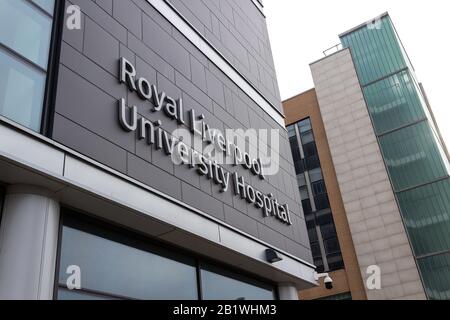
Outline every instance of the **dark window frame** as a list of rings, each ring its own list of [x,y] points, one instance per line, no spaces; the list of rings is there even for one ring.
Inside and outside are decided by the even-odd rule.
[[[183,259],[196,261],[193,265],[196,269],[196,278],[198,298],[199,302],[203,300],[201,277],[202,266],[208,265],[218,269],[228,276],[233,275],[233,279],[244,282],[254,286],[263,288],[272,287],[274,294],[274,299],[278,301],[279,295],[277,285],[273,280],[263,278],[252,274],[247,271],[223,263],[206,256],[151,237],[142,233],[81,211],[65,206],[61,208],[57,252],[57,261],[56,265],[54,286],[53,299],[57,301],[58,293],[58,289],[64,289],[65,285],[59,285],[61,250],[63,227],[66,226],[85,232],[89,232],[89,230],[96,229],[105,234],[110,235],[106,239],[128,245],[126,242],[132,242],[131,246],[136,248],[136,241],[140,243],[145,247],[154,249],[156,251],[149,251],[158,255],[160,251],[168,258],[175,257],[176,262]],[[93,290],[83,290],[89,294],[96,295],[108,298],[121,299],[130,299],[130,298]],[[113,234],[119,235],[125,242],[119,241],[110,236]],[[95,232],[90,234],[99,235]]]
[[[6,192],[4,187],[0,184],[0,227],[1,225],[2,219],[5,200],[5,194]]]
[[[55,0],[51,38],[46,83],[44,91],[44,99],[41,123],[40,133],[47,137],[51,138],[53,131],[53,127],[58,78],[59,72],[60,58],[65,16],[65,5],[66,1]]]

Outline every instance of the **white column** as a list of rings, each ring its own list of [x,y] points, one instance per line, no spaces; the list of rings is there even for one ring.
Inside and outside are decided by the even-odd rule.
[[[8,187],[6,194],[0,230],[0,299],[41,300],[48,300],[53,298],[53,290],[54,286],[59,224],[59,203],[52,197],[52,193],[45,189],[40,187],[21,185]]]
[[[288,284],[280,284],[278,288],[278,291],[280,300],[299,300],[298,291],[294,285]]]

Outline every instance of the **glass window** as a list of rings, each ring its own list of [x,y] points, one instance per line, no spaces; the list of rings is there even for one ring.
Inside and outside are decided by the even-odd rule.
[[[323,180],[322,169],[320,168],[316,168],[309,171],[309,177],[312,183],[322,180]]]
[[[298,174],[297,176],[297,180],[298,184],[300,187],[305,186],[306,186],[307,183],[306,182],[305,174],[303,172],[302,174]]]
[[[321,300],[326,301],[326,300],[331,301],[348,300],[352,300],[352,296],[350,292],[349,293],[345,293],[332,296],[330,296],[323,298],[317,300]]]
[[[323,180],[323,177],[321,168],[319,167],[320,168],[316,168],[309,171],[309,176],[312,183],[322,180]]]
[[[320,226],[322,237],[324,240],[332,238],[337,237],[337,235],[334,223],[333,222],[329,222],[331,223],[325,224]]]
[[[41,127],[42,114],[46,79],[46,73],[49,57],[52,23],[52,17],[40,9],[53,11],[54,0],[42,0],[33,2],[22,0],[1,0],[0,5],[0,73],[2,77],[0,81],[0,115],[4,116],[35,131],[39,131]]]
[[[313,261],[314,259],[314,264],[316,267],[316,271],[319,273],[323,273],[325,271],[324,262],[323,264],[323,259],[321,258],[314,258]]]
[[[275,292],[273,287],[239,275],[208,265],[204,265],[201,269],[202,294],[204,300],[275,300]]]
[[[316,213],[316,219],[318,224],[321,225],[326,225],[331,223],[334,224],[334,222],[332,214],[329,210],[325,210],[327,211],[323,211]]]
[[[16,58],[0,49],[0,73],[2,76],[0,79],[0,113],[4,116],[35,131],[39,131],[41,124],[41,117],[43,105],[45,82],[46,78],[45,74],[28,65],[24,64]]]
[[[299,188],[300,192],[301,199],[302,201],[310,198],[308,190],[306,186],[303,186]]]
[[[301,134],[312,130],[311,122],[309,118],[303,120],[298,123],[298,127]]]
[[[306,169],[311,170],[315,169],[316,168],[320,167],[320,164],[319,157],[316,155],[309,157],[305,159],[306,165]]]
[[[339,243],[337,238],[331,238],[333,239],[324,240],[324,245],[326,254],[331,254],[338,253],[340,252],[340,248]]]
[[[312,170],[320,167],[320,164],[319,157],[316,155],[309,157],[305,159],[306,165],[306,169],[308,170]]]
[[[120,299],[109,296],[107,296],[90,292],[75,290],[70,290],[63,288],[59,288],[58,293],[58,300],[73,300],[78,301],[99,300],[120,300]]]
[[[236,299],[255,300],[272,300],[276,299],[275,288],[271,284],[208,264],[203,264],[196,258],[149,243],[147,239],[132,234],[114,227],[108,227],[78,216],[72,213],[64,213],[59,256],[59,269],[57,299],[63,300],[197,300],[201,297],[198,288],[201,284],[203,299],[214,300],[232,300]],[[81,274],[81,290],[68,290],[67,281],[72,274],[66,273],[69,266],[76,266],[80,268]]]
[[[418,93],[414,85],[413,79],[408,70],[379,81],[363,89],[366,97],[368,106],[377,134],[381,134],[391,130],[397,129],[406,125],[416,122],[425,118],[424,110]]]
[[[316,205],[316,208],[318,211],[330,208],[330,206],[327,194],[322,194],[314,197],[314,201]]]
[[[54,9],[54,0],[32,0],[32,1],[43,9],[48,13],[51,15],[53,15]]]
[[[312,247],[313,243],[314,243],[318,241],[318,238],[316,226],[313,215],[309,215],[311,216],[306,217],[306,224],[308,232],[309,238]]]
[[[313,142],[314,142],[314,136],[312,131],[308,131],[310,132],[302,133],[301,136],[302,144],[307,144]]]
[[[419,267],[425,284],[425,288],[428,298],[432,300],[450,300],[450,276],[449,278],[450,270],[450,253],[441,254],[418,260]]]
[[[383,136],[380,140],[381,148],[393,182],[396,192],[433,181],[443,177],[448,176],[447,165],[441,156],[436,138],[428,122],[426,121],[417,124]]]
[[[291,149],[293,157],[293,161],[296,162],[301,160],[301,155],[298,142],[296,137],[291,137],[290,140]]]
[[[313,258],[321,258],[322,256],[319,243],[317,242],[313,243],[311,243],[311,249]]]
[[[327,193],[327,192],[324,181],[322,180],[317,182],[312,183],[312,188],[314,196],[317,196],[322,195]]]
[[[382,28],[376,29],[365,27],[357,30],[342,37],[341,40],[344,47],[351,47],[356,68],[362,85],[365,85],[371,82],[382,78],[386,75],[394,73],[408,66],[408,62],[404,57],[401,46],[398,41],[395,30],[389,17],[383,17],[380,22]]]
[[[411,190],[398,194],[398,199],[402,212],[403,218],[409,234],[416,255],[420,256],[427,255],[438,252],[444,252],[450,250],[450,178],[442,181]]]
[[[307,200],[302,200],[302,205],[304,213],[305,216],[312,213],[312,209],[310,199],[305,199]]]
[[[62,238],[59,277],[59,285],[62,290],[58,294],[58,299],[87,297],[94,298],[101,296],[111,298],[141,299],[158,300],[164,299],[175,300],[194,300],[198,299],[195,259],[178,256],[160,249],[149,246],[134,239],[128,239],[119,234],[95,227],[83,228],[76,228],[65,225],[62,232]],[[68,292],[64,290],[68,275],[66,273],[67,267],[74,265],[81,268],[81,282],[82,290],[78,292]]]
[[[38,65],[43,69],[47,69],[51,32],[52,21],[50,17],[44,14],[35,8],[29,2],[22,0],[2,0],[0,3],[0,42],[11,49]]]
[[[327,268],[329,272],[343,268],[343,263],[341,255],[334,222],[331,211],[326,187],[315,141],[310,117],[297,123],[300,134],[305,159],[301,159],[299,144],[295,130],[295,125],[289,126],[288,130],[290,138],[290,143],[294,159],[294,162],[302,205],[303,210],[306,221],[310,244],[313,252],[314,262],[319,272],[323,271]],[[314,196],[315,211],[313,212],[311,201],[311,196]],[[305,179],[305,172],[308,172],[309,179]],[[311,188],[313,195],[310,194],[309,189]],[[325,253],[322,252],[321,247],[325,249]]]
[[[288,132],[288,136],[289,138],[296,137],[295,125],[291,125],[287,127]]]
[[[305,165],[304,160],[302,160],[298,161],[294,162],[294,163],[296,174],[303,174],[305,171]]]
[[[340,252],[338,252],[331,254],[327,254],[327,261],[329,269],[328,271],[332,272],[333,271],[344,269],[345,267],[342,256]]]
[[[304,144],[303,147],[304,153],[306,158],[309,157],[318,155],[317,154],[317,150],[315,142],[311,142],[313,143]]]

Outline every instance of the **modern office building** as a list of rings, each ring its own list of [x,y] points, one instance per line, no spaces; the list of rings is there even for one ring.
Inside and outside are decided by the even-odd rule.
[[[0,5],[0,199],[1,206],[0,245],[0,299],[298,299],[298,291],[315,286],[313,261],[295,175],[266,26],[263,6],[259,0],[182,1],[174,0],[1,0]],[[338,266],[343,264],[337,250],[324,258],[323,266]],[[247,128],[259,129],[268,135],[245,140]],[[234,161],[216,162],[214,157],[222,154]],[[223,133],[237,129],[231,137]],[[244,146],[238,145],[239,138],[244,139]],[[320,203],[327,206],[324,195]],[[331,245],[338,247],[335,237]]]
[[[290,99],[285,104],[294,159],[299,159],[298,148],[301,144],[300,157],[303,165],[296,165],[302,199],[315,199],[303,203],[315,261],[318,265],[329,253],[327,241],[329,233],[320,220],[322,206],[310,209],[310,204],[317,203],[318,189],[315,174],[308,165],[309,146],[305,147],[312,139],[308,132],[303,132],[306,123],[312,123],[319,138],[316,144],[323,150],[319,160],[323,172],[330,171],[329,178],[324,175],[329,198],[337,197],[335,206],[330,202],[347,278],[353,278],[357,283],[361,275],[364,282],[370,277],[367,268],[377,265],[381,270],[381,288],[375,291],[365,287],[367,299],[450,299],[450,186],[448,153],[436,124],[422,85],[418,82],[411,63],[390,18],[387,13],[340,35],[342,48],[311,65],[316,90]],[[305,292],[311,299],[323,295],[317,288]],[[334,271],[336,266],[323,263],[325,271]],[[354,273],[356,263],[360,269],[360,274]],[[314,230],[322,232],[317,238]],[[309,222],[314,218],[316,227]],[[331,252],[338,251],[336,245]],[[335,185],[334,172],[338,181]],[[327,141],[321,141],[324,134]]]

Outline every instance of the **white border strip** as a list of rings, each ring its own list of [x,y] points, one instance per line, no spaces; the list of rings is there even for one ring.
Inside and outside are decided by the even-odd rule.
[[[235,69],[231,65],[203,36],[176,11],[167,3],[163,0],[146,0],[159,12],[176,28],[211,61],[251,98],[272,118],[282,127],[285,128],[285,123],[283,115],[263,97],[261,93],[259,92]]]

